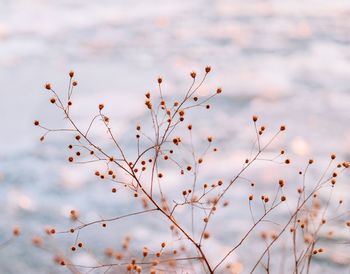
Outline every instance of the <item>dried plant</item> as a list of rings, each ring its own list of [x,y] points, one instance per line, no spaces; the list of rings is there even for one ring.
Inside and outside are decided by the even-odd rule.
[[[305,170],[299,172],[301,180],[288,187],[296,190],[287,192],[285,179],[279,179],[271,195],[261,194],[256,188],[256,183],[243,175],[257,162],[265,161],[281,165],[289,165],[291,162],[283,148],[271,158],[271,151],[266,152],[273,142],[286,130],[286,125],[281,125],[273,135],[266,134],[266,127],[260,124],[258,116],[252,116],[255,137],[250,157],[243,159],[240,171],[229,180],[218,178],[210,183],[204,183],[199,175],[207,158],[218,152],[213,136],[197,136],[195,122],[189,123],[187,118],[191,112],[211,109],[210,102],[222,93],[222,89],[218,88],[209,95],[200,96],[199,92],[211,71],[211,67],[207,66],[204,71],[204,76],[199,80],[196,72],[190,72],[192,83],[181,99],[175,101],[164,93],[162,77],[157,79],[158,89],[157,93],[146,92],[145,105],[151,121],[136,125],[135,146],[130,152],[115,134],[111,120],[105,112],[105,105],[100,103],[87,128],[83,129],[72,116],[70,110],[74,107],[72,97],[78,83],[72,70],[69,74],[69,85],[67,96],[61,96],[49,83],[44,86],[51,96],[50,102],[61,111],[67,122],[67,127],[58,129],[49,127],[36,120],[33,124],[44,131],[41,141],[51,132],[66,132],[74,137],[68,147],[70,155],[67,160],[73,164],[95,163],[104,166],[93,172],[99,179],[111,183],[111,192],[116,195],[131,195],[143,210],[132,212],[127,212],[123,215],[86,222],[75,208],[70,213],[74,226],[61,230],[49,227],[46,234],[61,237],[70,233],[77,236],[70,252],[55,252],[55,261],[75,273],[98,271],[114,273],[240,273],[243,266],[246,271],[262,273],[310,273],[313,257],[325,252],[325,248],[319,245],[319,232],[324,230],[329,222],[345,218],[347,213],[338,213],[344,201],[333,201],[332,190],[339,176],[349,166],[348,162],[336,162],[336,155],[332,154],[327,168],[316,182],[306,184],[306,175],[314,161],[310,159],[307,164]],[[98,259],[94,265],[78,265],[69,257],[71,252],[78,252],[86,246],[80,239],[80,231],[90,226],[105,227],[111,222],[120,222],[137,215],[146,215],[156,220],[165,218],[174,241],[154,243],[156,236],[150,243],[151,247],[139,247],[135,250],[130,250],[130,238],[126,236],[120,252],[106,247],[104,261]],[[208,255],[211,248],[210,239],[215,236],[215,226],[224,226],[223,220],[215,218],[216,214],[231,203],[227,195],[234,190],[237,183],[244,181],[251,194],[246,197],[247,205],[252,223],[236,243],[230,235],[222,235],[231,246],[223,256]],[[233,260],[231,254],[236,254],[240,248],[253,249],[252,244],[244,246],[250,237],[255,239],[258,234],[261,243],[256,243],[256,247],[262,247],[251,253],[251,269]],[[102,125],[109,141],[113,146],[112,150],[107,144],[98,142],[91,135],[98,124]],[[287,212],[287,218],[279,217],[277,229],[271,220],[278,215],[280,207]],[[286,249],[286,257],[294,257],[290,260],[280,255],[280,261],[285,264],[279,264],[274,249],[276,245],[277,250]],[[45,241],[37,235],[33,240],[34,245],[45,248]],[[325,190],[327,194],[326,202],[319,198],[319,193]],[[350,222],[345,220],[345,227],[350,226]],[[127,188],[127,193],[120,191]],[[169,192],[169,183],[172,187]]]

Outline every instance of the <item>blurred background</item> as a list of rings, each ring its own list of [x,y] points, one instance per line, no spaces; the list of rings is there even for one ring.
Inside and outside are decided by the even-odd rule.
[[[30,243],[30,236],[41,233],[47,224],[67,228],[67,218],[70,208],[79,208],[91,220],[101,215],[112,216],[133,205],[132,199],[114,199],[105,193],[110,190],[99,187],[88,168],[68,165],[65,160],[68,154],[62,149],[69,141],[63,137],[54,137],[43,144],[39,142],[40,132],[32,126],[35,118],[57,127],[65,122],[49,102],[43,86],[45,82],[51,82],[55,89],[64,92],[68,85],[68,71],[74,69],[79,82],[75,102],[77,120],[84,122],[100,102],[109,102],[107,108],[121,132],[144,115],[143,94],[148,90],[155,90],[157,76],[163,76],[165,94],[177,96],[185,92],[191,81],[188,73],[193,70],[202,73],[205,65],[211,65],[213,69],[204,90],[222,86],[223,95],[213,104],[215,111],[211,122],[204,124],[202,131],[210,133],[210,128],[215,127],[215,137],[225,148],[225,173],[230,174],[241,166],[241,161],[249,150],[254,133],[251,123],[251,114],[257,114],[268,128],[276,128],[284,122],[289,130],[280,144],[294,157],[293,165],[296,170],[312,156],[320,166],[321,170],[314,169],[313,176],[317,177],[328,160],[331,152],[336,152],[340,159],[350,161],[350,92],[349,83],[350,61],[350,2],[345,0],[276,1],[214,0],[173,1],[163,0],[135,1],[116,1],[112,0],[90,1],[0,0],[0,217],[0,242],[10,237],[12,226],[19,225],[24,234],[15,242],[0,251],[0,273],[59,273],[63,270],[53,265],[51,255],[41,250],[34,250]],[[117,244],[128,228],[136,237],[136,242],[151,237],[158,226],[136,218],[125,224],[120,224],[115,228],[121,233],[114,239]],[[328,274],[335,265],[341,273],[349,273],[350,256],[340,251],[324,258],[325,263],[318,262]],[[258,171],[262,181],[269,181],[269,175],[279,173],[273,168]],[[225,239],[213,239],[213,250],[225,250]],[[341,196],[350,191],[348,174],[339,190]],[[97,248],[110,240],[110,234],[98,234]],[[78,260],[89,262],[87,254]],[[243,216],[240,223],[250,219]],[[345,234],[345,240],[349,240],[349,234]]]

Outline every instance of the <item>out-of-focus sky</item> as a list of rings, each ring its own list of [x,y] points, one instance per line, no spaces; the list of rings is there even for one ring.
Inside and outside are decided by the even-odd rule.
[[[251,133],[250,116],[257,113],[271,129],[284,122],[288,127],[287,150],[301,157],[315,157],[323,162],[330,152],[336,152],[345,159],[350,158],[350,92],[349,83],[350,61],[350,2],[345,0],[279,1],[212,0],[176,1],[153,0],[147,1],[114,1],[110,0],[88,1],[0,0],[0,173],[2,180],[0,184],[2,228],[7,221],[21,223],[24,218],[34,232],[35,227],[56,219],[48,214],[36,214],[37,210],[52,200],[65,199],[63,194],[57,195],[53,182],[63,181],[86,182],[88,175],[73,171],[54,154],[60,147],[60,141],[42,146],[38,145],[39,133],[31,126],[34,118],[58,124],[64,123],[49,103],[42,85],[49,80],[57,90],[66,90],[68,83],[67,71],[74,68],[79,82],[76,106],[79,110],[77,118],[83,120],[99,102],[109,102],[108,110],[121,126],[126,125],[143,115],[142,103],[144,91],[155,89],[155,80],[159,75],[163,75],[166,93],[176,95],[185,91],[190,81],[188,74],[191,70],[202,71],[205,65],[212,65],[213,72],[208,81],[208,87],[222,86],[224,96],[217,103],[217,115],[214,119],[217,137],[231,149],[247,148],[246,138]],[[1,264],[6,273],[14,271],[1,254]],[[11,252],[17,256],[22,247],[19,243]],[[51,168],[53,172],[48,175],[41,169]],[[28,273],[36,273],[33,265]],[[99,197],[93,196],[93,200],[98,204]],[[81,197],[83,207],[87,198]],[[40,150],[45,151],[44,155],[38,156]],[[70,203],[75,197],[70,197],[66,203]],[[17,265],[15,271],[24,269]],[[50,158],[53,164],[45,164]]]

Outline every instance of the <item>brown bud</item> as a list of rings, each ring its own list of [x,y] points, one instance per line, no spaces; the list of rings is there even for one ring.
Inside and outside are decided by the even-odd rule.
[[[41,246],[43,243],[42,237],[41,239],[39,236],[34,236],[31,240],[33,245],[37,246]]]
[[[279,182],[280,187],[282,188],[283,187],[285,183],[284,180],[280,179]]]
[[[14,227],[13,230],[13,235],[17,237],[18,236],[21,234],[21,231],[19,227]]]

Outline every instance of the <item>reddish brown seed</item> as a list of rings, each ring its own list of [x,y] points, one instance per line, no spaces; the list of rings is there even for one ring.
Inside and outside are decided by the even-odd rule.
[[[15,237],[19,236],[21,233],[21,231],[19,227],[14,227],[12,232]]]
[[[206,230],[203,234],[203,238],[206,239],[207,239],[211,236],[210,235]]]
[[[283,179],[280,179],[279,182],[280,187],[282,188],[283,187],[285,183]]]

